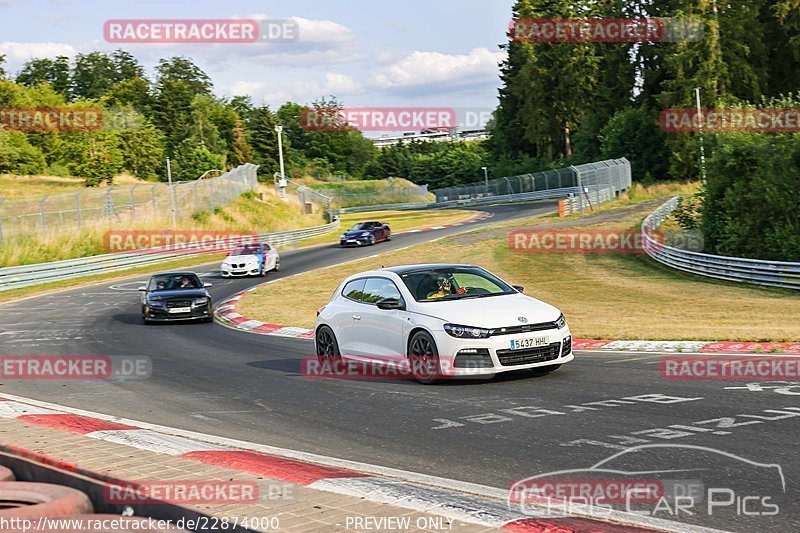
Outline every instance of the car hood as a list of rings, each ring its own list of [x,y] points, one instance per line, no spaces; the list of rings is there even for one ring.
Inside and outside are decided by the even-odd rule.
[[[185,298],[196,298],[209,296],[205,289],[186,289],[184,290],[171,290],[153,291],[148,293],[148,297],[151,298],[157,297],[162,299]]]
[[[237,255],[229,256],[224,259],[223,263],[239,263],[251,261],[260,259],[260,255],[252,254],[248,254],[244,255]]]
[[[363,233],[372,233],[373,230],[349,230],[344,232],[344,235],[348,237],[355,237],[360,235]]]
[[[506,327],[524,324],[518,319],[523,316],[529,324],[556,321],[561,313],[556,307],[546,303],[522,294],[513,294],[480,298],[432,302],[417,302],[414,307],[417,312],[440,319],[447,322],[462,325],[487,328],[495,328]]]

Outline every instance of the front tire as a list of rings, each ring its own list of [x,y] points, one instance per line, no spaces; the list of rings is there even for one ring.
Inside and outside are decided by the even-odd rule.
[[[322,325],[317,331],[315,338],[315,347],[318,360],[321,364],[327,363],[331,365],[341,360],[341,356],[337,341],[334,333],[329,326]]]
[[[435,341],[431,335],[424,331],[418,331],[411,339],[409,343],[408,357],[410,361],[412,374],[419,383],[428,385],[436,383],[441,378],[441,373],[438,350]]]

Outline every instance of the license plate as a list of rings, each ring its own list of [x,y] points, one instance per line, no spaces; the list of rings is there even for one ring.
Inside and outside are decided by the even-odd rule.
[[[191,311],[191,307],[184,307],[182,308],[173,308],[169,309],[169,313],[190,313]]]
[[[535,338],[519,339],[510,341],[510,350],[517,350],[538,347],[544,346],[548,345],[548,337],[533,337]]]

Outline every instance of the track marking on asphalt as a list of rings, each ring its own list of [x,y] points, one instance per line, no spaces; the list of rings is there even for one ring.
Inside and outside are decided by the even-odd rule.
[[[494,487],[408,471],[248,442],[157,425],[54,404],[3,393],[7,401],[0,401],[0,416],[15,418],[20,415],[68,413],[140,428],[141,429],[96,431],[85,435],[152,451],[156,448],[162,453],[190,457],[196,455],[213,457],[215,453],[240,455],[244,462],[251,458],[258,458],[260,464],[286,463],[281,458],[313,464],[299,464],[300,469],[313,470],[333,469],[350,470],[356,477],[343,475],[339,481],[327,474],[307,485],[314,489],[362,497],[372,501],[394,494],[389,503],[395,506],[415,510],[422,504],[433,512],[445,516],[458,516],[473,523],[495,527],[507,521],[512,510],[503,504],[508,499],[508,489]],[[650,516],[607,509],[600,513],[587,507],[573,506],[574,516],[677,533],[686,531],[722,533],[719,530]],[[526,518],[514,513],[512,525]],[[359,479],[368,480],[366,486],[359,487]],[[371,481],[370,475],[389,479]],[[260,458],[259,453],[278,457]],[[220,455],[221,460],[227,465],[227,457]],[[476,496],[494,501],[479,500]],[[534,516],[526,513],[529,520]]]
[[[661,359],[664,357],[660,355],[652,355],[650,356],[646,356],[615,360],[605,361],[605,364],[619,363],[637,361],[641,361],[656,358]]]

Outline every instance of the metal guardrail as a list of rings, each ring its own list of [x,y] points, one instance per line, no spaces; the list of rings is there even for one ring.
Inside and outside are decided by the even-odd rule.
[[[5,268],[0,268],[0,292],[13,289],[93,275],[125,270],[137,267],[155,264],[180,257],[192,257],[203,254],[201,243],[194,246],[163,247],[112,254],[106,254],[83,258]],[[283,245],[326,234],[339,228],[339,220],[317,227],[256,235],[259,240],[276,245]],[[243,238],[253,238],[250,234]]]
[[[800,263],[771,261],[712,255],[683,250],[662,244],[652,237],[652,233],[662,224],[679,205],[680,196],[675,196],[663,204],[644,220],[641,228],[644,250],[650,257],[663,264],[682,271],[706,277],[729,281],[800,290]]]

